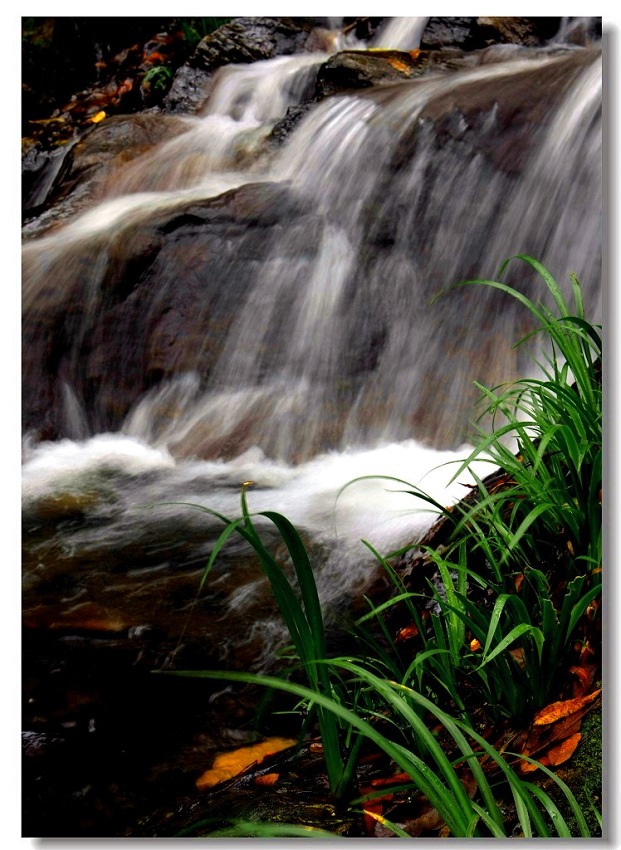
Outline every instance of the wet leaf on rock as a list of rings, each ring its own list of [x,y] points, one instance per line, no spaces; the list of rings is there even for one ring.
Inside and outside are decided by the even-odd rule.
[[[299,743],[294,739],[273,737],[256,744],[239,748],[235,750],[217,755],[211,768],[201,775],[195,783],[198,790],[205,790],[234,777],[252,765],[260,763],[265,758],[293,746]],[[279,776],[276,774],[267,774],[271,776]]]

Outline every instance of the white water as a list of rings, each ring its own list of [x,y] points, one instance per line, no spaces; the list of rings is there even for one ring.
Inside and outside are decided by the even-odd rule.
[[[362,541],[368,540],[383,556],[419,537],[438,514],[433,507],[410,491],[417,488],[447,507],[463,496],[474,479],[465,471],[452,481],[469,449],[468,445],[455,452],[438,452],[409,440],[365,450],[327,453],[295,467],[266,458],[258,447],[230,461],[175,461],[167,451],[155,449],[139,440],[108,433],[85,441],[64,440],[27,449],[23,469],[23,498],[26,512],[54,500],[90,499],[89,528],[64,532],[64,548],[82,553],[83,557],[128,545],[133,540],[157,535],[157,526],[174,516],[179,536],[202,527],[205,543],[196,548],[200,561],[223,525],[183,504],[215,509],[231,519],[239,516],[242,483],[254,482],[248,493],[248,506],[253,513],[269,510],[283,513],[303,532],[328,549],[330,558],[314,564],[322,603],[330,605],[353,593],[361,593],[370,580],[375,559]],[[472,468],[482,477],[494,468],[482,458]],[[248,589],[243,587],[228,602],[236,608]],[[113,504],[108,500],[111,487],[115,494]],[[265,521],[257,517],[257,526],[265,528]],[[106,523],[98,529],[98,520]]]

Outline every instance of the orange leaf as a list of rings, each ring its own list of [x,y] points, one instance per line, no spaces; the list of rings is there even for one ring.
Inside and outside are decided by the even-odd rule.
[[[411,781],[409,774],[402,772],[389,777],[378,778],[372,779],[370,783],[372,787],[382,787],[388,785],[392,785]]]
[[[577,681],[574,684],[574,697],[579,697],[584,695],[592,685],[595,677],[596,669],[596,665],[592,664],[582,664],[578,666],[573,666],[569,668],[569,672],[574,675]]]
[[[409,73],[410,69],[408,65],[395,58],[391,57],[387,59],[391,66],[397,70],[402,73]]]
[[[382,816],[382,805],[373,801],[369,801],[363,810],[364,813],[363,818],[365,829],[368,835],[372,837],[375,835],[375,831],[376,823],[381,822]]]
[[[540,764],[546,766],[550,764],[549,758],[547,754],[545,754],[540,758],[538,760],[539,764],[534,764],[525,761],[521,761],[520,766],[520,773],[528,773],[536,771],[538,769]]]
[[[548,754],[549,761],[551,765],[559,765],[568,760],[574,753],[582,736],[580,732],[578,732],[567,738],[563,742],[556,746],[549,749]]]
[[[279,773],[269,773],[259,776],[257,776],[254,781],[256,785],[265,786],[270,786],[275,784],[279,779]]]
[[[602,689],[600,688],[589,695],[573,699],[555,702],[538,712],[533,721],[533,726],[547,725],[558,721],[578,711],[582,708],[591,703],[598,697]]]
[[[412,624],[399,630],[395,638],[396,642],[408,639],[418,635],[418,630],[416,625]]]
[[[240,748],[230,752],[222,753],[216,756],[212,768],[201,775],[195,783],[198,790],[204,790],[229,779],[237,775],[255,763],[259,763],[268,756],[295,745],[297,741],[293,739],[274,737],[253,745]]]

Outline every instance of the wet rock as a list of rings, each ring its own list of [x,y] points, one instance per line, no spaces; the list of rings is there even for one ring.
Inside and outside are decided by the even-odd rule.
[[[213,77],[205,72],[202,68],[194,67],[189,64],[184,64],[176,73],[168,93],[163,100],[162,105],[163,109],[170,112],[191,114],[199,112],[208,99],[213,89]]]
[[[211,92],[211,77],[218,68],[228,64],[244,64],[269,59],[281,55],[291,55],[305,50],[313,29],[313,23],[308,19],[274,18],[264,17],[248,18],[240,17],[224,25],[201,40],[191,58],[176,74],[169,92],[163,102],[163,108],[173,112],[195,113],[200,110]]]
[[[479,36],[487,43],[509,43],[527,46],[538,46],[541,42],[538,29],[534,21],[528,18],[510,17],[478,17],[475,22],[479,30]]]
[[[343,51],[330,58],[319,70],[314,98],[316,101],[335,94],[352,90],[375,87],[423,76],[431,70],[454,70],[471,64],[471,60],[460,50],[453,48],[426,51],[416,50],[410,52],[393,50],[355,51]]]
[[[153,112],[145,112],[127,116],[111,116],[85,132],[75,141],[61,148],[47,152],[29,145],[22,166],[24,173],[24,185],[33,184],[26,200],[26,213],[32,214],[37,207],[45,203],[47,209],[24,229],[26,237],[39,236],[49,227],[66,221],[100,198],[110,175],[118,175],[126,165],[144,154],[156,145],[183,132],[187,127],[178,119]],[[64,157],[62,163],[56,163],[60,157]],[[40,163],[45,165],[45,172]]]
[[[376,52],[358,51],[342,51],[329,59],[321,68],[318,74],[315,95],[317,100],[342,92],[400,81],[412,77],[417,66],[416,60],[409,53],[397,51],[380,51]]]
[[[466,51],[480,49],[493,44],[511,43],[526,46],[537,46],[543,44],[558,31],[561,19],[544,17],[538,18],[514,17],[431,17],[423,33],[420,45],[421,49],[438,49],[449,46],[458,47]]]
[[[467,50],[480,46],[473,31],[476,27],[476,17],[431,17],[428,22],[421,38],[420,48],[424,50],[435,49],[441,49],[448,46],[458,47]]]
[[[182,206],[171,212],[156,214],[144,223],[137,223],[117,232],[107,248],[109,263],[97,290],[97,305],[88,334],[81,331],[90,277],[100,273],[93,267],[88,246],[83,257],[79,251],[70,265],[62,257],[38,279],[38,261],[26,262],[25,277],[35,286],[24,304],[24,425],[48,439],[63,436],[65,418],[63,382],[68,380],[80,397],[89,396],[92,422],[88,426],[99,432],[118,428],[134,402],[150,387],[171,375],[194,370],[205,380],[222,349],[229,328],[261,263],[286,220],[294,228],[301,211],[286,187],[271,184],[251,184],[217,198]],[[300,240],[312,241],[313,228],[300,226]],[[61,275],[65,285],[62,293],[56,285],[57,275]],[[28,388],[32,379],[40,387],[35,395]],[[120,372],[118,362],[126,364]]]
[[[303,51],[313,28],[309,22],[298,23],[295,19],[260,17],[256,18],[239,18],[221,27],[215,32],[205,37],[198,45],[191,61],[192,65],[210,73],[224,64],[233,64],[246,63],[269,59],[279,55],[290,55]]]
[[[24,219],[32,215],[46,204],[53,188],[59,177],[71,148],[71,143],[66,143],[51,150],[47,150],[41,145],[29,139],[24,146],[24,154],[22,160],[22,190]]]

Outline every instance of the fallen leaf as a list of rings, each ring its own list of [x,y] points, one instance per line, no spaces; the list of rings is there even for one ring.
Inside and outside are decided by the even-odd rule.
[[[400,72],[408,74],[410,73],[410,67],[406,64],[397,59],[391,57],[387,60],[391,66]]]
[[[574,694],[574,698],[578,698],[585,695],[592,686],[597,670],[596,664],[580,664],[569,668],[569,672],[574,676],[576,680],[573,687]]]
[[[104,120],[107,116],[105,111],[102,110],[98,112],[93,116],[88,119],[91,123],[99,123]]]
[[[414,637],[418,634],[418,629],[414,623],[399,630],[394,641],[398,642]]]
[[[523,648],[517,648],[515,649],[509,650],[509,652],[517,663],[522,670],[526,667],[525,654]]]
[[[529,773],[538,770],[540,765],[548,766],[550,762],[547,754],[545,754],[538,759],[538,763],[533,763],[525,761],[521,761],[520,766],[520,773]]]
[[[380,787],[402,783],[411,781],[411,777],[406,773],[402,772],[389,777],[383,777],[372,779],[370,783],[372,787]]]
[[[370,837],[374,837],[375,831],[376,823],[380,821],[382,810],[381,803],[369,802],[363,810],[363,820],[366,833]]]
[[[582,708],[591,703],[598,697],[602,689],[600,688],[589,695],[573,699],[555,702],[538,712],[533,721],[534,726],[548,725],[564,718],[578,711]]]
[[[254,781],[255,784],[261,786],[269,786],[273,785],[277,783],[280,777],[279,773],[270,773],[258,776],[257,776]]]
[[[201,775],[195,783],[198,790],[204,790],[212,787],[237,775],[247,768],[256,763],[260,763],[266,757],[296,745],[297,741],[293,739],[274,737],[253,745],[244,747],[217,755],[211,768]]]
[[[559,765],[568,760],[574,753],[582,736],[580,732],[579,731],[567,738],[558,745],[549,749],[547,755],[551,765]]]

